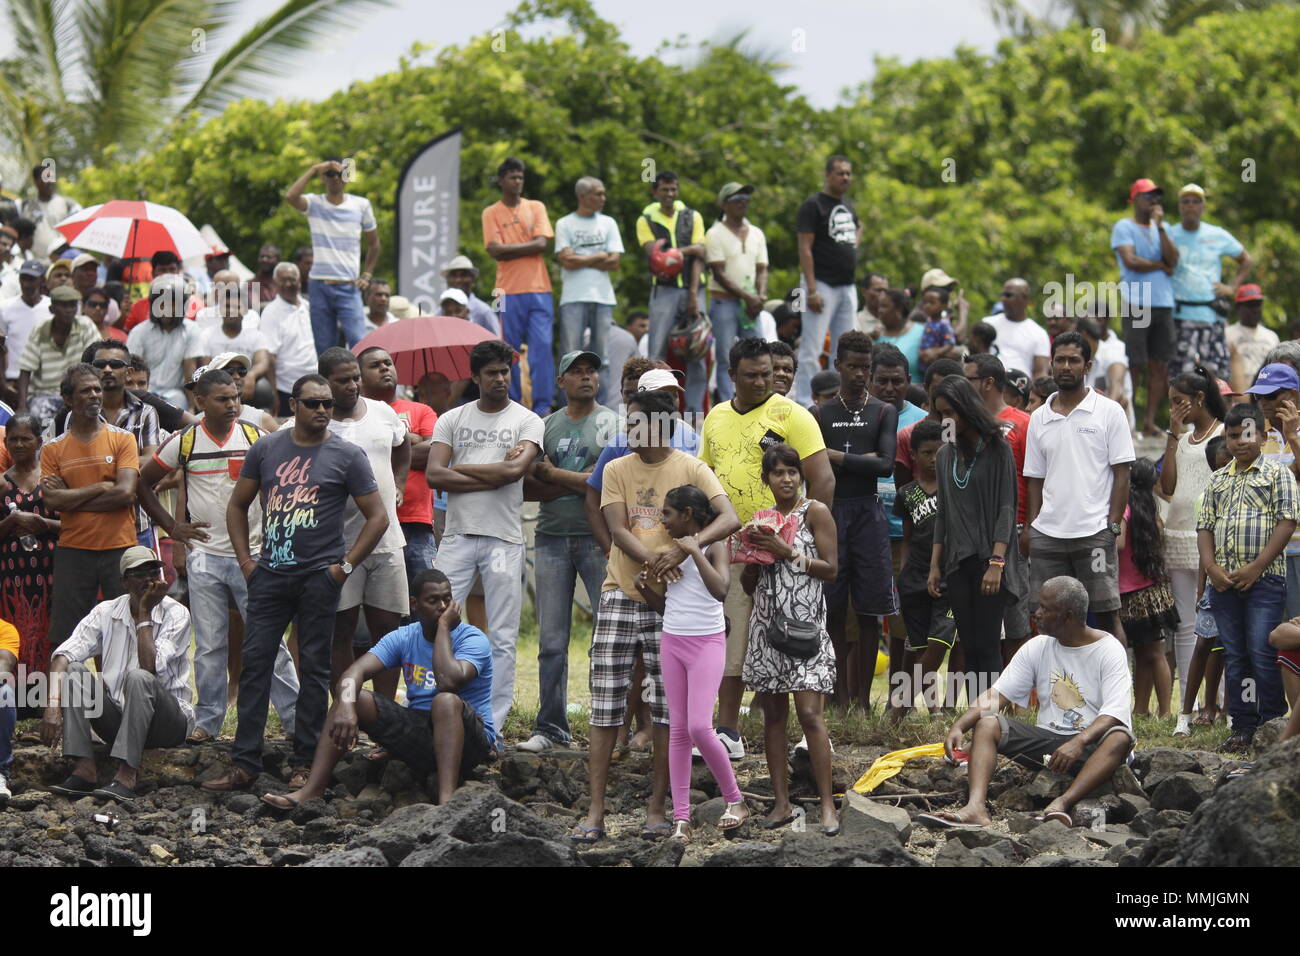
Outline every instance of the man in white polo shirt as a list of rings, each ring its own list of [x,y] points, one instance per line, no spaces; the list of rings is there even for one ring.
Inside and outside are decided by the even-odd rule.
[[[1051,372],[1058,389],[1030,418],[1024,466],[1028,504],[1020,551],[1030,557],[1031,600],[1035,602],[1044,582],[1061,574],[1075,577],[1088,588],[1089,606],[1100,628],[1125,641],[1119,619],[1120,600],[1116,543],[1128,498],[1130,468],[1135,456],[1129,424],[1121,406],[1087,385],[1093,357],[1087,340],[1076,331],[1059,334],[1052,345]]]

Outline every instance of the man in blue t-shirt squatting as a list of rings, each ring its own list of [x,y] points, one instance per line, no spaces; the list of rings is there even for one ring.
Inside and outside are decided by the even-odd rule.
[[[355,745],[361,730],[393,756],[425,774],[438,771],[438,804],[449,800],[467,771],[484,762],[496,747],[497,734],[491,722],[492,659],[488,639],[479,629],[462,622],[447,576],[437,569],[423,569],[410,580],[410,603],[413,622],[389,633],[349,667],[341,678],[339,695],[328,714],[304,788],[288,794],[264,794],[262,801],[283,810],[324,794],[340,757]],[[401,666],[407,689],[407,707],[360,687],[386,669]]]

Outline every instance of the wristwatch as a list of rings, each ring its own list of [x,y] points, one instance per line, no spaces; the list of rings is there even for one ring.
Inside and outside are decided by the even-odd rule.
[[[339,564],[345,576],[350,576],[354,569],[353,565],[344,558]]]
[[[1122,522],[1111,522],[1108,527],[1113,536],[1118,537],[1122,530]]]

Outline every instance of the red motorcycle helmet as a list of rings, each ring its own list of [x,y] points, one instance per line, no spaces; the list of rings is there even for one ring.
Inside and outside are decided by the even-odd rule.
[[[650,254],[649,261],[651,273],[657,277],[668,279],[675,278],[680,275],[684,264],[684,258],[680,250],[676,248],[664,248],[663,244],[666,240],[660,239],[658,247]]]

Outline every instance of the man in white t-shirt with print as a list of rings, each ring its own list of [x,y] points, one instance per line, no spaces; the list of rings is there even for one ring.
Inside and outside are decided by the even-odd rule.
[[[318,355],[338,344],[340,329],[349,348],[364,336],[365,311],[361,296],[367,289],[379,255],[380,245],[376,222],[369,200],[344,192],[354,167],[351,162],[332,157],[313,166],[292,185],[285,196],[285,201],[308,216],[313,245],[313,261],[309,277],[312,328]],[[308,182],[317,175],[321,176],[325,194],[302,194]],[[365,267],[358,273],[362,237],[366,240]]]
[[[1048,374],[1050,350],[1050,339],[1046,331],[1028,315],[1031,294],[1028,282],[1022,278],[1012,278],[1005,281],[1001,294],[1003,313],[986,317],[981,320],[996,329],[996,343],[998,355],[1006,369],[1020,369],[1030,373],[1034,380]]]
[[[492,726],[503,727],[513,699],[516,649],[522,600],[524,541],[522,527],[523,477],[543,448],[545,426],[539,416],[509,398],[510,374],[516,355],[512,347],[496,339],[478,343],[470,353],[471,378],[481,391],[479,400],[446,411],[436,422],[425,475],[431,488],[447,492],[445,528],[434,565],[451,580],[454,601],[464,603],[476,576],[482,577],[493,661]]]
[[[1124,641],[1119,615],[1120,603],[1116,542],[1129,495],[1129,472],[1135,457],[1132,434],[1124,409],[1087,384],[1093,367],[1091,347],[1079,332],[1060,334],[1052,344],[1052,376],[1059,390],[1032,414],[1027,435],[1024,467],[1028,504],[1020,551],[1029,555],[1031,574],[1030,592],[1031,605],[1046,579],[1060,575],[1073,575],[1088,588],[1091,610],[1100,626]]]
[[[963,809],[920,815],[917,820],[933,828],[987,827],[992,821],[986,806],[988,786],[1000,754],[1028,767],[1075,775],[1068,789],[1045,807],[1044,818],[1072,826],[1071,810],[1083,797],[1110,779],[1135,745],[1131,716],[1132,685],[1125,648],[1109,633],[1086,626],[1090,595],[1084,585],[1072,576],[1057,576],[1046,581],[1039,596],[1040,635],[1025,643],[996,681],[953,726],[944,744],[950,759],[961,746],[966,733],[974,731],[969,753],[969,797]],[[999,713],[1012,704],[1028,708],[1032,691],[1038,692],[1037,724],[1033,726]]]
[[[607,353],[607,341],[616,301],[610,275],[618,269],[624,247],[616,221],[601,212],[606,202],[605,185],[595,177],[582,177],[575,184],[578,210],[559,219],[555,227],[555,256],[564,271],[560,299],[560,355],[589,348],[604,361]],[[597,397],[599,403],[607,402],[610,393],[606,383]],[[584,342],[584,332],[590,330],[590,342]]]
[[[404,556],[405,539],[396,513],[409,472],[411,451],[406,426],[388,404],[365,398],[361,393],[361,375],[358,357],[340,346],[326,350],[319,358],[318,371],[329,383],[334,403],[328,429],[335,435],[363,449],[371,466],[388,519],[388,528],[369,556],[355,566],[344,582],[338,603],[332,654],[332,684],[337,683],[359,654],[400,626],[402,616],[409,613],[409,597]],[[352,541],[366,521],[353,501],[348,503],[344,518],[344,538]],[[374,679],[375,692],[394,700],[399,673],[392,669]],[[358,620],[363,605],[370,639],[363,647],[353,648]]]
[[[235,380],[224,370],[212,368],[199,377],[194,392],[202,420],[173,434],[141,468],[141,481],[152,487],[173,471],[181,468],[186,497],[187,519],[163,530],[179,544],[189,549],[186,562],[189,590],[189,605],[195,630],[194,676],[198,700],[190,742],[199,743],[215,738],[225,720],[229,698],[227,680],[230,603],[244,616],[247,605],[247,587],[227,531],[226,510],[248,449],[264,433],[255,426],[239,420],[241,405]],[[273,668],[271,699],[286,733],[293,734],[299,683],[294,663],[282,637]],[[253,557],[261,551],[261,502],[250,505],[249,546]]]

